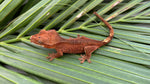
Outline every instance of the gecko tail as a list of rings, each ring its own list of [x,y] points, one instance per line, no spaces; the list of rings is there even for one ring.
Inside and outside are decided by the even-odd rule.
[[[98,13],[94,12],[93,14],[95,14],[98,18],[104,22],[104,23],[109,29],[110,34],[109,35],[106,39],[102,40],[102,42],[104,45],[110,42],[112,39],[114,35],[114,31],[111,25],[101,17]]]

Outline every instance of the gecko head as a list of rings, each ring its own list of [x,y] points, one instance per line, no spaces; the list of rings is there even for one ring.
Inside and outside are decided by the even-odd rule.
[[[55,43],[55,39],[58,38],[55,36],[58,36],[58,32],[57,34],[56,30],[51,30],[47,31],[45,30],[41,30],[38,34],[32,35],[30,38],[31,42],[32,42],[39,45],[44,46],[49,45],[53,45]]]

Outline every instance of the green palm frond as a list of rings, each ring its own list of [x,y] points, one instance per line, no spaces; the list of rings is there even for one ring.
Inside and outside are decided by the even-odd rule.
[[[110,0],[110,2],[103,0],[26,0],[28,1],[20,0],[0,0],[0,52],[0,81],[4,84],[18,83],[19,84],[44,84],[59,83],[82,84],[92,83],[95,84],[123,84],[130,83],[145,84],[149,84],[150,80],[150,74],[149,70],[150,60],[150,33],[150,0]],[[76,60],[81,56],[78,54],[64,54],[64,56],[56,59],[50,62],[45,58],[49,53],[55,52],[55,49],[49,49],[43,48],[30,42],[30,36],[37,33],[42,29],[56,29],[61,36],[65,38],[73,37],[77,37],[78,34],[97,40],[101,40],[105,39],[108,35],[108,31],[106,26],[98,19],[93,15],[93,11],[95,11],[111,24],[114,29],[115,33],[113,40],[108,44],[100,48],[93,53],[91,59],[92,63],[90,64],[86,62],[84,64],[80,64],[79,60]],[[15,68],[20,70],[26,74],[15,71],[5,66],[15,67]]]

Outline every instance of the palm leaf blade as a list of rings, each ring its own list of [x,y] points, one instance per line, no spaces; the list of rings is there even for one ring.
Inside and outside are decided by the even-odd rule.
[[[28,24],[24,30],[22,30],[22,31],[18,36],[17,38],[19,38],[25,34],[29,31],[33,29],[43,22],[56,12],[61,9],[62,6],[63,8],[63,4],[67,4],[70,0],[55,0],[57,1],[53,1],[48,4],[47,7],[44,8],[32,21]],[[48,9],[50,10],[47,10]]]
[[[146,2],[145,4],[141,5],[132,11],[127,14],[118,20],[121,20],[135,14],[141,11],[150,6],[150,2]]]
[[[1,21],[5,19],[9,13],[15,9],[22,1],[23,0],[7,0],[3,2],[0,6],[0,22],[3,23]]]
[[[3,78],[4,78],[12,82],[13,83],[17,83],[28,84],[26,83],[30,84],[28,83],[37,84],[41,84],[41,83],[34,80],[31,80],[31,79],[24,76],[11,71],[6,69],[2,67],[0,67],[0,74],[2,77]],[[0,82],[2,83],[6,83],[7,82]],[[8,83],[9,84],[10,84],[10,82]]]
[[[107,21],[117,16],[121,13],[129,9],[137,4],[143,0],[133,0],[131,1],[127,4],[117,10],[110,15],[106,17],[106,21]]]
[[[103,1],[101,0],[93,0],[95,1],[91,1],[87,3],[86,4],[84,7],[82,7],[80,11],[79,11],[70,18],[59,30],[60,31],[64,30],[67,26],[69,26],[78,19],[82,16],[86,14],[86,12],[90,11],[90,10]]]
[[[89,79],[84,79],[84,75],[82,78],[81,74],[80,72],[82,71],[77,72],[77,70],[72,67],[68,72],[68,68],[67,70],[64,70],[68,67],[65,68],[60,66],[64,65],[62,63],[63,60],[65,60],[63,61],[70,64],[74,63],[72,64],[79,67],[76,67],[80,69],[78,70],[82,70],[79,68],[87,67],[85,68],[91,70],[93,66],[94,69],[94,72],[91,73],[95,73],[95,69],[96,69],[97,74],[98,73],[100,73],[106,76],[109,76],[109,79],[115,79],[114,78],[120,81],[122,81],[120,80],[128,82],[130,81],[132,83],[129,79],[131,79],[130,77],[132,77],[131,75],[128,77],[130,78],[125,80],[125,78],[121,79],[120,78],[122,77],[117,77],[115,73],[113,76],[113,73],[109,73],[113,69],[109,67],[107,70],[108,64],[107,66],[105,65],[107,64],[102,62],[104,61],[100,61],[96,59],[96,61],[94,58],[93,61],[94,65],[95,63],[94,67],[92,64],[92,66],[86,65],[80,65],[76,64],[79,62],[75,59],[75,56],[67,57],[68,58],[60,59],[56,60],[56,63],[54,60],[54,64],[49,64],[49,62],[41,61],[46,59],[45,58],[45,57],[41,60],[37,59],[37,56],[36,58],[31,56],[25,56],[23,55],[27,52],[23,52],[22,50],[22,55],[10,53],[11,52],[7,52],[7,54],[3,52],[3,54],[1,51],[1,54],[2,55],[5,56],[7,60],[15,59],[15,66],[17,62],[17,67],[25,70],[28,68],[29,70],[26,71],[28,71],[33,73],[33,71],[34,71],[34,74],[37,70],[39,75],[43,77],[43,75],[41,74],[44,74],[49,76],[46,76],[47,78],[52,80],[56,77],[58,78],[56,74],[57,72],[59,76],[63,74],[61,73],[65,73],[65,76],[64,74],[63,78],[65,78],[66,74],[71,75],[69,77],[73,76],[73,79],[75,76],[76,78],[77,73],[80,73],[79,77],[78,78],[83,81],[87,81]],[[6,61],[4,62],[12,65],[13,67],[14,65],[14,64],[11,60],[10,63],[8,62],[10,61]],[[28,66],[26,65],[26,68],[25,68],[21,68],[22,64],[23,62],[23,65],[27,64],[28,64]],[[48,71],[49,72],[47,73],[46,74],[47,71],[42,72],[42,73],[39,73],[42,71],[38,71],[39,70],[48,70]],[[60,78],[59,78],[58,82],[63,82],[62,80],[60,81],[60,80],[62,77]],[[50,75],[51,71],[54,75],[55,73],[55,76],[51,74]],[[143,75],[138,73],[141,77]],[[96,80],[94,80],[93,83],[95,82],[96,84]],[[102,59],[101,57],[97,57],[100,59]],[[94,68],[95,67],[98,66],[100,67]],[[2,58],[1,61],[2,59],[3,61],[3,57],[1,56]],[[131,73],[135,73],[136,74],[135,72],[131,72]],[[76,74],[76,75],[73,75],[73,73]],[[34,67],[35,70],[33,70],[33,68]],[[75,73],[74,72],[74,70],[76,70]],[[135,80],[138,80],[135,78],[134,76]],[[108,70],[111,70],[109,71],[105,71]],[[68,80],[65,81],[69,82]],[[20,49],[19,47],[18,51]],[[68,64],[66,65],[70,66]],[[51,78],[52,75],[53,78]],[[145,80],[144,80],[145,82],[147,81]],[[67,61],[70,60],[69,62]],[[59,65],[54,65],[57,64]],[[105,64],[104,66],[102,65]],[[83,66],[81,67],[78,66]],[[35,68],[37,67],[38,69]],[[119,73],[118,70],[117,72]],[[144,77],[145,77],[147,76],[143,76]],[[18,63],[17,61],[19,61]],[[101,66],[99,66],[100,64]],[[72,71],[73,68],[73,72]],[[144,73],[143,71],[142,73]],[[50,74],[48,75],[48,73]],[[82,74],[84,74],[83,72]],[[129,75],[128,73],[127,75]],[[69,80],[71,80],[70,78]],[[56,81],[55,79],[54,81]],[[110,80],[112,81],[114,80]],[[141,82],[143,82],[142,80]],[[70,62],[72,63],[69,63]],[[59,69],[60,68],[62,69]],[[148,75],[147,77],[148,78]]]
[[[124,0],[115,0],[113,1],[102,8],[97,11],[97,13],[101,15],[107,12],[117,5]],[[97,18],[95,17],[97,16],[93,15],[85,21],[81,26],[84,26],[89,23],[95,19]]]
[[[11,24],[9,25],[8,26],[6,30],[1,33],[0,34],[0,38],[1,38],[11,33],[13,33],[17,30],[21,28],[28,23],[29,23],[30,20],[34,18],[35,17],[30,17],[35,15],[32,15],[36,13],[36,12],[40,12],[40,8],[41,8],[47,4],[50,0],[48,1],[42,0],[44,1],[42,1],[34,6],[34,7],[29,10],[23,14]]]
[[[0,61],[2,64],[0,74],[0,79],[2,83],[12,84],[13,83],[17,83],[21,84],[28,83],[36,84],[40,83],[44,84],[51,83],[63,83],[72,84],[76,83],[81,84],[100,84],[98,83],[107,84],[130,84],[132,83],[149,84],[150,80],[150,74],[149,70],[150,58],[149,33],[149,5],[148,1],[136,0],[126,1],[128,0],[113,0],[110,2],[99,0],[61,0],[39,0],[36,2],[32,1],[28,1],[22,5],[17,6],[18,8],[23,7],[23,11],[16,10],[16,12],[20,12],[20,14],[17,14],[8,25],[2,24],[6,26],[1,28],[0,38]],[[103,17],[105,17],[107,21],[111,24],[115,32],[114,37],[110,43],[100,48],[93,53],[91,59],[92,63],[84,62],[84,64],[80,64],[79,57],[80,59],[80,54],[64,54],[62,57],[54,59],[53,61],[49,62],[49,60],[45,58],[50,53],[57,52],[53,49],[48,49],[38,46],[35,44],[31,43],[29,39],[32,34],[38,33],[42,29],[56,29],[60,35],[64,38],[75,37],[79,34],[86,37],[97,40],[104,40],[108,35],[109,30],[102,22],[98,24],[99,19],[94,16],[91,12],[96,10]],[[5,65],[9,66],[14,67],[22,71],[30,74],[30,76],[10,70]],[[12,10],[11,13],[16,14]],[[25,78],[27,81],[23,82]]]
[[[48,22],[50,23],[46,26],[45,27],[44,29],[49,29],[53,27],[57,24],[64,20],[64,19],[76,10],[86,2],[88,0],[81,0],[83,1],[79,0],[77,1],[73,4],[72,5],[71,7],[70,7],[60,15],[56,18],[53,20],[51,21],[53,22]]]

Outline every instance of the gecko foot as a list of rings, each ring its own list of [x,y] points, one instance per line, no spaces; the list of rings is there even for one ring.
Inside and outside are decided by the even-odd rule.
[[[86,60],[90,63],[91,63],[90,58],[89,60],[88,56],[83,55],[82,54],[80,59],[79,57],[80,63],[84,63],[85,59]]]
[[[48,55],[50,56],[46,57],[47,59],[49,59],[49,61],[52,61],[54,58],[57,58],[55,57],[55,53],[52,53],[52,54],[49,53]],[[50,59],[49,58],[50,58]]]

